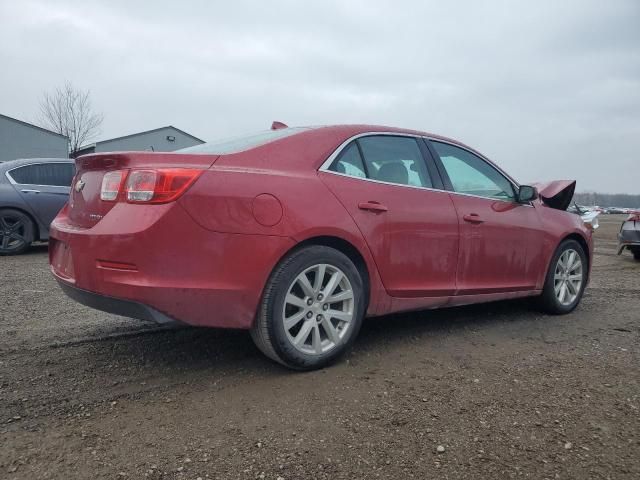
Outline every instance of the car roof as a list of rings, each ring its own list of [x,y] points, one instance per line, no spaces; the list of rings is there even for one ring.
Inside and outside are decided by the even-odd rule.
[[[335,131],[336,133],[351,132],[357,132],[355,134],[371,132],[390,132],[433,137],[441,137],[439,136],[428,132],[411,129],[374,124],[338,124],[334,125],[323,125],[307,126],[307,128],[314,130],[321,130],[319,129]]]
[[[340,125],[309,126],[307,132],[327,133],[328,131],[336,134],[336,137],[351,137],[357,135],[369,133],[395,133],[420,136],[435,140],[439,140],[458,145],[479,155],[484,157],[482,154],[473,148],[455,139],[437,134],[418,130],[371,124],[344,124]]]
[[[484,158],[481,153],[457,140],[424,131],[379,125],[367,124],[342,124],[340,125],[290,126],[284,126],[227,139],[220,140],[178,150],[172,153],[184,154],[233,155],[267,147],[271,145],[289,145],[297,143],[302,139],[306,142],[305,149],[311,151],[314,140],[324,155],[328,154],[325,149],[333,142],[333,149],[337,148],[349,139],[363,135],[389,134],[410,135],[424,137],[434,140],[444,141],[459,146],[475,153]]]

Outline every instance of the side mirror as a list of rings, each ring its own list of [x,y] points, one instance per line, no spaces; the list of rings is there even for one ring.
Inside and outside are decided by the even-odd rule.
[[[519,189],[517,198],[518,202],[523,203],[529,202],[534,200],[538,198],[538,193],[535,187],[530,186],[526,185],[521,185]]]

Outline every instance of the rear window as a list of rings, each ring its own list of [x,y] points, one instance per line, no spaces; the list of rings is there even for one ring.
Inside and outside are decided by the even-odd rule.
[[[220,155],[238,153],[244,151],[266,144],[279,139],[284,138],[309,129],[304,127],[297,127],[293,128],[288,128],[264,131],[230,139],[214,142],[210,142],[195,146],[177,150],[177,152],[185,153],[206,154],[218,154]]]
[[[433,188],[431,179],[427,171],[421,151],[415,138],[409,137],[386,135],[372,135],[355,140],[344,149],[329,168],[329,170],[355,177],[368,178],[394,184],[422,187]]]

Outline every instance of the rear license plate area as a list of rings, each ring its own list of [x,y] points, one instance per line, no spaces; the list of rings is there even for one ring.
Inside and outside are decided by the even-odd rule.
[[[61,241],[56,240],[49,248],[52,248],[51,261],[52,268],[54,269],[55,273],[64,278],[70,280],[74,280],[74,274],[73,259],[69,245]]]

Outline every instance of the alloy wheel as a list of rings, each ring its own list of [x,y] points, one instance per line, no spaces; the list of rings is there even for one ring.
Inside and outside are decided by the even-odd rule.
[[[554,275],[554,289],[557,300],[563,305],[571,305],[580,293],[583,281],[583,263],[580,255],[576,250],[570,249],[566,249],[560,256],[556,265]]]
[[[306,269],[297,276],[290,285],[285,298],[282,315],[285,331],[292,346],[300,352],[311,355],[321,355],[333,349],[341,343],[353,323],[354,311],[354,294],[351,283],[343,271],[335,266],[328,264],[317,264]]]
[[[26,226],[22,218],[8,214],[0,215],[0,250],[4,252],[9,252],[20,249],[26,242],[25,238],[24,238]]]

